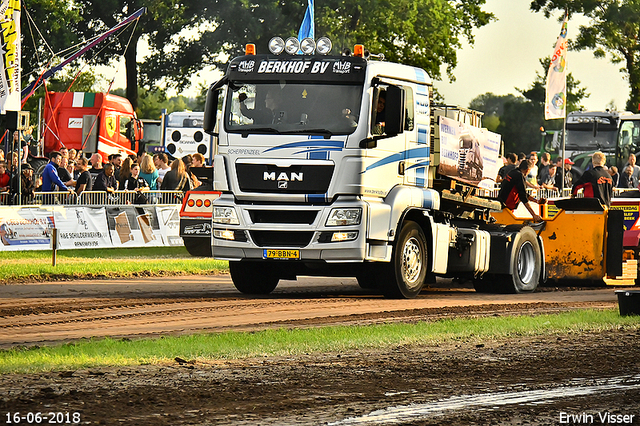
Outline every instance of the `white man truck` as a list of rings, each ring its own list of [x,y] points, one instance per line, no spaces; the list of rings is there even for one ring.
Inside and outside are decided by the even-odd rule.
[[[357,45],[353,56],[320,55],[320,40],[315,55],[279,55],[277,42],[272,54],[248,55],[232,59],[225,76],[209,88],[203,129],[218,140],[214,162],[214,189],[222,194],[213,201],[212,248],[214,258],[228,260],[232,279],[238,291],[249,294],[269,294],[281,279],[294,279],[299,275],[354,276],[362,288],[376,289],[389,298],[411,298],[438,275],[473,279],[477,290],[518,293],[533,291],[546,276],[544,225],[528,226],[516,217],[504,219],[508,224],[497,223],[490,213],[502,210],[499,201],[478,196],[483,179],[496,174],[500,140],[480,128],[480,114],[460,109],[433,106],[431,81],[424,70],[410,66],[365,59],[362,47]],[[607,247],[609,230],[621,228],[621,217],[615,216],[593,224],[601,230],[600,252],[593,256],[600,266],[589,265],[600,277],[621,275],[622,244]],[[608,211],[594,212],[601,217]]]

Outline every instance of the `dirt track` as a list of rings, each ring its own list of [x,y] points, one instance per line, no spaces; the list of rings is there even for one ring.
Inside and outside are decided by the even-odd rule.
[[[170,365],[94,369],[33,375],[25,374],[0,376],[0,417],[9,412],[77,413],[83,424],[154,425],[261,424],[288,425],[310,424],[521,425],[579,424],[564,421],[571,415],[602,424],[601,417],[613,412],[620,424],[640,424],[640,331],[625,328],[596,333],[490,341],[470,340],[435,346],[401,346],[383,349],[206,363],[176,362]],[[258,299],[244,297],[235,292],[225,276],[216,277],[172,278],[121,281],[46,283],[0,287],[0,343],[5,347],[107,335],[133,337],[141,335],[274,327],[294,327],[332,324],[427,320],[440,317],[513,314],[615,306],[614,288],[573,291],[545,291],[526,296],[480,295],[462,285],[454,289],[430,288],[414,301],[391,301],[361,291],[353,280],[308,280],[280,285],[274,295]]]
[[[234,289],[228,276],[207,277],[172,277],[100,281],[73,281],[58,283],[35,283],[0,287],[0,348],[22,345],[46,344],[88,337],[131,337],[187,333],[198,331],[253,330],[268,327],[293,327],[345,323],[421,320],[455,315],[552,311],[580,307],[614,307],[616,302],[613,288],[576,291],[545,291],[532,294],[514,295],[478,294],[469,286],[460,285],[449,288],[443,286],[426,290],[415,300],[389,300],[362,290],[353,279],[302,278],[299,282],[283,281],[272,295],[259,298],[243,296]]]

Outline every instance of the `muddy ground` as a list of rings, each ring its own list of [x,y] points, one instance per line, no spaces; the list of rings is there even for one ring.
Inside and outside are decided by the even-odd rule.
[[[585,424],[640,424],[640,329],[622,329],[534,338],[525,337],[486,341],[468,340],[436,345],[418,345],[283,357],[267,357],[206,363],[178,358],[169,365],[97,368],[39,374],[0,375],[0,424],[47,424],[136,425],[367,425],[390,424],[417,425],[528,425]],[[354,281],[305,279],[284,284],[270,297],[250,298],[240,296],[226,276],[182,278],[178,280],[155,278],[98,282],[36,283],[3,287],[0,296],[0,348],[60,343],[90,336],[137,338],[142,336],[232,330],[250,331],[276,327],[310,327],[341,324],[366,324],[397,321],[431,321],[443,318],[550,313],[578,309],[616,307],[613,289],[548,290],[528,295],[483,295],[463,286],[427,289],[415,300],[391,301],[362,291]]]
[[[433,346],[403,346],[377,350],[366,350],[285,357],[269,357],[210,363],[179,359],[171,365],[149,365],[121,368],[94,368],[87,370],[0,376],[0,423],[5,424],[7,413],[78,413],[82,424],[128,425],[278,425],[360,424],[450,425],[544,425],[567,424],[586,424],[640,424],[640,330],[622,329],[582,334],[489,341],[463,341]]]

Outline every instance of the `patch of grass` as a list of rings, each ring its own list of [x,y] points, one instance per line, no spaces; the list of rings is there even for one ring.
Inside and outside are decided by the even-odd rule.
[[[0,252],[0,281],[5,283],[31,281],[104,277],[115,277],[150,276],[173,274],[207,274],[228,272],[228,263],[207,258],[192,257],[184,247],[152,247],[148,248],[67,250],[58,250],[57,255],[57,265],[52,267],[52,252],[45,251]]]
[[[205,361],[225,359],[235,359],[260,356],[282,356],[316,352],[321,353],[412,344],[432,344],[464,340],[483,341],[515,337],[563,334],[608,330],[623,327],[627,329],[640,329],[640,316],[621,317],[616,310],[579,310],[566,313],[532,316],[498,317],[474,319],[450,319],[412,324],[399,323],[364,326],[343,326],[288,330],[282,329],[257,332],[231,332],[150,339],[128,340],[98,339],[52,347],[12,349],[0,352],[0,373],[53,371],[103,366],[115,366],[170,363],[176,357],[191,360]]]

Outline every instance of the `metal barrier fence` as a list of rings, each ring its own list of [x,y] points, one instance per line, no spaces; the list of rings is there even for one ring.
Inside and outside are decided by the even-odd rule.
[[[152,204],[181,204],[184,195],[183,191],[148,191],[140,193],[129,191],[116,191],[112,193],[107,193],[103,191],[84,191],[80,196],[67,192],[38,192],[32,197],[23,197],[21,205],[109,205]],[[564,189],[563,191],[543,189],[527,189],[528,193],[534,196],[550,199],[571,197],[571,189]],[[0,193],[0,205],[18,205],[17,194]],[[499,189],[484,189],[480,188],[476,191],[478,196],[493,198],[497,198]],[[638,193],[638,189],[632,189],[614,188],[614,197],[625,197],[625,192],[632,191]],[[576,196],[582,197],[582,190]]]
[[[33,197],[23,197],[21,205],[127,205],[134,204],[138,205],[151,204],[181,204],[184,194],[182,191],[146,191],[142,192],[126,191],[116,191],[113,193],[109,193],[102,191],[84,191],[79,196],[74,193],[64,192],[36,192]],[[5,193],[0,195],[0,202],[4,205],[14,205],[18,204],[17,195]]]

